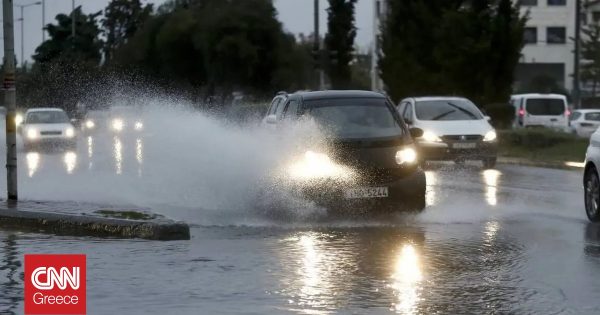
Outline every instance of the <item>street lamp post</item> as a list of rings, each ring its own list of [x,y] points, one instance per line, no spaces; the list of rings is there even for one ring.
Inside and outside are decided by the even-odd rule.
[[[20,7],[21,13],[21,19],[20,17],[21,25],[21,68],[25,69],[24,68],[25,63],[24,60],[24,9],[31,6],[43,4],[41,3],[43,2],[40,1],[36,2],[23,5],[16,5],[14,6]]]
[[[42,0],[42,43],[45,42],[45,24],[46,26],[45,19],[45,0]]]
[[[7,179],[7,199],[13,201],[18,200],[17,187],[17,162],[16,139],[16,101],[15,78],[14,38],[13,17],[13,4],[12,0],[3,0],[3,19],[4,41],[4,78],[2,83],[2,87],[4,91],[4,101],[6,109],[5,123],[6,137],[6,157]]]

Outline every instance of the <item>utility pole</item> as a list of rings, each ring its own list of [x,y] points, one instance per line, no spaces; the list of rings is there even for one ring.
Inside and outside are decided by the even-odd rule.
[[[75,38],[75,0],[72,0],[72,27],[71,34],[74,41]]]
[[[324,57],[323,51],[321,45],[320,37],[319,32],[319,0],[314,0],[314,43],[313,52],[318,55],[317,71],[318,89],[320,90],[324,90]]]
[[[7,199],[14,201],[18,200],[17,185],[17,162],[16,139],[16,99],[15,76],[14,30],[13,13],[13,0],[3,0],[3,20],[4,42],[4,75],[3,86],[5,97],[6,116],[5,117],[6,121],[5,125],[6,135],[6,157],[7,179]]]
[[[45,24],[46,26],[45,17],[45,0],[42,0],[42,43],[45,42]]]
[[[572,89],[573,103],[574,107],[577,109],[581,107],[580,80],[580,50],[581,16],[581,0],[575,0],[575,34],[574,39],[575,43],[574,48],[574,58],[573,81],[573,91]]]

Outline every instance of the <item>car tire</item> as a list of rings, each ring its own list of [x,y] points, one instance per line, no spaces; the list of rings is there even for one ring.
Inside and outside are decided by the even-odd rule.
[[[584,198],[586,214],[590,221],[595,222],[600,222],[600,180],[596,168],[592,166],[587,169],[584,176]]]
[[[493,157],[491,158],[487,158],[482,160],[484,170],[485,169],[491,169],[495,167],[497,162],[497,157]]]

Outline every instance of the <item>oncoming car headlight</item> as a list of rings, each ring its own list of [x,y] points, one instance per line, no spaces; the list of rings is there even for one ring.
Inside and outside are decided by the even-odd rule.
[[[112,121],[111,125],[113,130],[118,131],[119,131],[123,130],[124,124],[123,120],[118,118],[113,120]]]
[[[20,114],[16,114],[15,119],[15,125],[18,126],[22,124],[23,120],[23,116]]]
[[[134,126],[135,130],[142,130],[143,128],[143,123],[139,121],[137,122],[136,122]]]
[[[95,126],[95,124],[93,120],[89,119],[85,121],[85,127],[88,129],[93,129]]]
[[[492,130],[492,131],[487,132],[482,140],[488,142],[493,141],[497,139],[497,135],[495,131]]]
[[[39,132],[35,129],[32,128],[27,130],[27,138],[32,140],[38,138]]]
[[[75,133],[73,128],[71,127],[70,127],[66,129],[65,133],[66,137],[70,138],[74,137]]]
[[[293,163],[288,169],[288,175],[294,179],[309,180],[321,178],[332,178],[341,179],[350,178],[352,175],[352,171],[346,167],[338,164],[331,160],[327,154],[314,152],[315,151],[306,151],[303,157]]]
[[[434,133],[430,131],[424,131],[424,132],[421,138],[425,141],[428,142],[442,142],[441,138]]]
[[[406,147],[401,149],[397,152],[395,157],[397,164],[402,165],[412,164],[416,162],[417,160],[417,154],[416,150],[412,147]]]

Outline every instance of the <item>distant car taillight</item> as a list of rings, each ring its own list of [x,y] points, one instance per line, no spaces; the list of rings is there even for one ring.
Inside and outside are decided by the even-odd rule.
[[[525,114],[525,110],[521,108],[519,111],[519,116],[523,117]]]
[[[568,108],[565,112],[565,116],[568,117],[571,115],[571,112]]]

